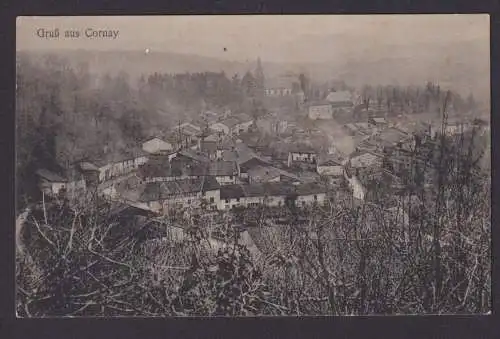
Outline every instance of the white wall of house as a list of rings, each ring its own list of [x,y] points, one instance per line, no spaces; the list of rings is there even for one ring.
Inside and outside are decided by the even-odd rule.
[[[227,176],[217,176],[215,177],[217,181],[220,185],[224,185],[235,184],[236,182],[237,173],[233,174],[235,175]]]
[[[265,91],[266,96],[287,96],[292,94],[292,89],[288,88],[266,88]]]
[[[51,193],[54,194],[59,194],[59,193],[61,190],[66,188],[66,183],[64,182],[52,182],[50,186],[51,186]]]
[[[250,184],[254,183],[271,182],[280,182],[281,178],[281,175],[279,174],[277,174],[276,177],[272,178],[269,179],[264,181],[258,177],[255,177],[249,176],[249,182]]]
[[[209,210],[213,205],[213,209],[217,209],[218,205],[220,202],[220,190],[215,190],[206,191],[204,195],[200,192],[185,193],[185,195],[181,195],[173,196],[161,201],[151,201],[146,203],[146,206],[150,209],[156,212],[165,213],[172,209],[194,208],[195,209],[200,208],[201,206],[202,199],[206,199]]]
[[[208,209],[217,209],[218,206],[220,202],[220,190],[218,189],[216,190],[214,190],[206,191],[203,197],[206,201],[208,205]]]
[[[167,152],[172,150],[173,148],[172,144],[169,143],[162,140],[158,138],[154,138],[152,139],[147,141],[143,143],[142,148],[145,151],[151,154],[167,151]]]
[[[148,162],[148,157],[146,156],[139,156],[141,157],[136,157],[134,160],[135,168],[137,168],[142,165]]]
[[[322,175],[331,176],[339,176],[343,174],[343,166],[339,165],[331,166],[319,166],[318,164],[317,169],[318,174]]]
[[[312,163],[316,160],[317,156],[316,154],[312,153],[291,152],[290,153],[289,151],[288,162],[288,166],[291,166],[292,163],[297,161],[299,162],[303,162]]]
[[[333,117],[333,111],[331,105],[318,105],[316,106],[311,106],[310,105],[308,114],[310,119],[314,120],[323,119],[332,119]]]

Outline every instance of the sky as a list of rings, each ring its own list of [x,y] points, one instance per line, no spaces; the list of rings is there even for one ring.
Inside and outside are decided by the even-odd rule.
[[[420,46],[427,44],[442,44],[457,41],[480,41],[489,47],[489,16],[485,14],[448,14],[446,15],[248,15],[200,16],[128,16],[74,17],[18,17],[16,24],[17,35],[16,40],[18,50],[90,49],[97,50],[136,50],[165,51],[206,56],[238,61],[243,61],[260,57],[264,60],[276,62],[322,62],[338,55],[354,50],[375,53],[389,53],[390,48],[411,48],[416,53],[421,52]],[[61,33],[67,29],[119,30],[118,38],[114,39],[65,38],[61,36],[57,39],[39,38],[36,33],[40,28],[47,29],[58,28]]]

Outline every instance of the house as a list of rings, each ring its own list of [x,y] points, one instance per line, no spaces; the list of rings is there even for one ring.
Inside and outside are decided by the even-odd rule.
[[[315,204],[322,205],[325,203],[327,190],[323,185],[316,183],[305,183],[297,186],[296,187],[295,193],[297,197],[296,200],[296,206],[300,207],[304,207],[309,206]]]
[[[293,183],[297,184],[301,182],[299,178],[293,174],[272,166],[266,166],[258,165],[248,169],[248,178],[250,184],[256,183],[275,182],[286,182]]]
[[[253,119],[245,114],[240,114],[236,116],[232,116],[228,118],[210,125],[211,129],[217,132],[221,132],[227,135],[237,135],[244,132],[248,132],[249,128],[253,123]]]
[[[332,91],[326,96],[325,101],[330,103],[333,110],[335,111],[339,111],[343,109],[352,109],[355,103],[354,96],[348,91]]]
[[[353,168],[364,168],[374,166],[381,166],[382,160],[380,156],[368,151],[358,150],[351,154],[348,161],[346,166]]]
[[[73,179],[68,179],[66,176],[60,175],[52,171],[45,169],[40,169],[35,172],[38,177],[38,185],[41,191],[45,194],[51,196],[56,196],[64,192],[72,193],[75,191],[80,189],[83,190],[87,187],[84,179],[82,175],[78,172],[73,175]]]
[[[405,186],[400,178],[387,170],[379,167],[371,167],[357,171],[356,175],[355,175],[363,187],[365,195],[365,199],[370,199],[381,197],[386,200],[387,196],[392,197],[398,196],[403,191]]]
[[[188,176],[195,178],[210,177],[214,177],[220,185],[235,184],[238,176],[238,170],[237,163],[233,161],[227,161],[218,160],[205,163],[201,163],[197,165],[191,167],[188,172]]]
[[[206,203],[208,209],[216,209],[217,203],[220,199],[220,187],[215,178],[209,177],[205,177],[200,179],[189,179],[176,181],[147,183],[142,188],[137,202],[145,204],[152,210],[156,212],[163,213],[174,210],[181,210],[187,208],[200,208],[203,206],[202,202]]]
[[[80,163],[80,168],[87,173],[90,172],[95,172],[98,178],[98,182],[101,183],[113,178],[128,174],[137,170],[142,165],[148,161],[149,154],[141,148],[133,148],[120,152],[122,153],[105,153],[104,155],[93,160],[85,160]]]
[[[240,142],[241,143],[236,143],[234,147],[230,150],[224,150],[222,154],[222,160],[227,161],[233,161],[237,163],[240,177],[244,179],[248,178],[248,170],[253,167],[260,165],[269,165],[268,161],[267,161],[258,155],[253,151],[245,144]]]
[[[313,102],[308,105],[308,117],[312,120],[317,120],[321,119],[323,120],[332,119],[333,117],[333,109],[331,104],[327,101],[315,101],[317,102]]]
[[[303,162],[312,164],[316,163],[317,153],[312,147],[304,144],[297,144],[293,145],[289,148],[288,155],[288,166],[290,167],[293,162]]]
[[[172,144],[161,139],[157,137],[155,137],[145,141],[142,145],[142,149],[146,152],[150,154],[155,154],[165,152],[169,152],[173,150],[173,146]]]
[[[265,82],[265,87],[264,92],[266,96],[271,97],[286,97],[290,96],[294,93],[294,89],[298,89],[300,86],[300,81],[296,76],[292,75],[283,75],[278,77],[266,79]]]
[[[310,184],[292,185],[288,183],[278,182],[266,182],[268,183],[251,184],[247,185],[241,184],[225,186],[221,187],[220,194],[220,199],[219,210],[228,210],[237,206],[248,207],[263,205],[271,207],[277,207],[284,206],[291,202],[300,207],[304,207],[309,206],[315,203],[320,204],[324,204],[326,197],[326,188],[316,184]]]
[[[342,176],[344,170],[343,163],[341,159],[332,155],[325,157],[320,157],[317,162],[317,171],[319,175],[326,176]]]
[[[465,121],[459,120],[455,120],[449,119],[444,129],[444,131],[445,135],[450,136],[457,135],[462,133],[470,129],[470,123]],[[442,133],[442,127],[440,123],[438,124],[436,123],[431,125],[430,129],[430,133],[432,137],[436,137],[438,135]]]
[[[176,168],[175,164],[169,163],[168,158],[163,161],[152,161],[152,159],[145,164],[139,167],[138,171],[137,176],[141,181],[146,183],[150,182],[171,181],[180,179],[183,175],[182,170]]]

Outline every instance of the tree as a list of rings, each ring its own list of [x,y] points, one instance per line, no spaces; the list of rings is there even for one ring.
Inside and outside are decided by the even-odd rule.
[[[264,72],[262,68],[260,56],[257,61],[257,65],[255,73],[255,79],[258,92],[258,98],[262,98],[264,94],[265,84],[265,77]]]

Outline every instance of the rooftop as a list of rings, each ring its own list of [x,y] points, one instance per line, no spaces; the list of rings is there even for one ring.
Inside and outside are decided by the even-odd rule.
[[[221,199],[231,199],[245,197],[254,197],[277,196],[302,195],[306,195],[324,193],[326,192],[326,188],[318,184],[313,183],[294,185],[289,183],[277,182],[266,182],[268,183],[263,183],[244,185],[240,184],[223,186],[221,188],[220,195]]]
[[[128,160],[136,159],[134,158],[150,155],[140,147],[133,147],[131,148],[124,149],[114,152],[102,152],[93,156],[83,161],[94,165],[98,167],[102,167],[112,163],[116,163]]]
[[[216,180],[210,177],[205,178],[181,180],[177,181],[146,183],[138,200],[142,202],[156,201],[168,198],[169,197],[190,193],[202,192],[203,191],[219,189],[220,187]]]
[[[341,158],[335,155],[331,154],[325,156],[321,156],[318,160],[317,163],[318,166],[342,166],[342,164],[343,162]]]
[[[182,156],[186,157],[199,162],[209,162],[210,160],[210,159],[203,155],[196,152],[192,150],[181,150],[178,154]]]
[[[254,167],[253,167],[248,170],[248,175],[257,181],[266,182],[279,176],[282,174],[280,169],[270,166],[266,166],[258,165]]]

